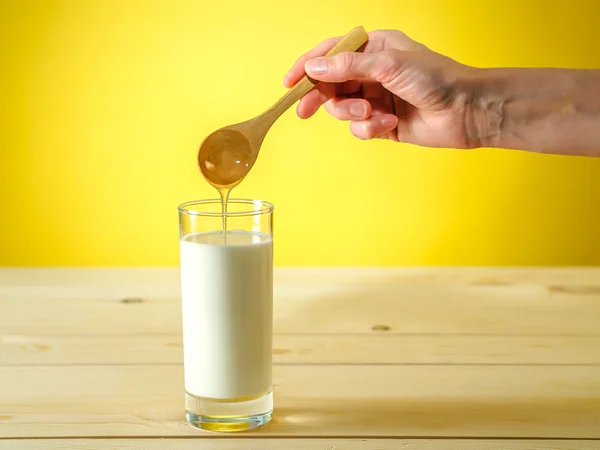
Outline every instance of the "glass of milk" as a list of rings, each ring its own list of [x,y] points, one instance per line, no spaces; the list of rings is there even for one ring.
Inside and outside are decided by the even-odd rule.
[[[227,213],[223,214],[220,200],[203,200],[188,202],[179,206],[180,233],[180,249],[185,399],[186,416],[189,423],[200,428],[215,431],[241,431],[259,427],[270,421],[273,408],[272,385],[273,247],[273,204],[258,200],[230,199],[227,205]]]

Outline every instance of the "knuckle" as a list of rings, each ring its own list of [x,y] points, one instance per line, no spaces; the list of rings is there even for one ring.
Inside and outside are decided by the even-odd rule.
[[[378,39],[384,37],[386,33],[386,30],[382,29],[378,29],[380,30],[375,30],[368,32],[368,35],[370,39]]]
[[[400,51],[396,49],[391,49],[383,52],[378,59],[376,69],[376,80],[382,83],[389,83],[397,77],[402,68],[401,66]]]
[[[352,53],[350,52],[342,52],[336,56],[336,64],[339,69],[346,71],[352,68],[355,59]]]
[[[389,31],[393,36],[394,38],[401,42],[408,43],[412,42],[412,39],[405,33],[399,30],[391,30]]]
[[[397,66],[399,62],[401,54],[402,54],[401,50],[395,49],[389,49],[384,52],[384,58],[383,58],[387,66]]]
[[[427,50],[426,46],[414,40],[409,36],[405,33],[399,30],[390,30],[389,35],[394,43],[396,48],[408,51],[420,51]]]

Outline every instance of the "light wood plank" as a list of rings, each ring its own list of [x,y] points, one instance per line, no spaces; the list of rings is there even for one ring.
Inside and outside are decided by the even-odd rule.
[[[287,268],[279,267],[274,270],[276,283],[303,285],[307,284],[361,284],[365,282],[384,283],[390,282],[413,285],[452,284],[464,284],[476,286],[504,286],[509,285],[530,286],[534,285],[551,287],[558,292],[562,290],[580,292],[591,289],[597,293],[600,280],[600,267],[293,267]],[[80,298],[83,292],[84,298],[101,298],[123,295],[129,296],[138,294],[146,296],[171,297],[179,295],[179,267],[146,268],[0,268],[0,294],[5,295],[12,293],[30,296],[40,295],[45,297],[50,294],[63,298]]]
[[[215,439],[134,439],[92,439],[16,440],[0,441],[0,449],[13,450],[140,450],[166,449],[173,450],[282,450],[289,449],[302,450],[469,450],[600,450],[600,441],[586,440],[508,440],[422,439],[267,439],[256,438],[250,439]]]
[[[600,314],[600,269],[527,269],[517,270],[487,269],[420,270],[412,269],[322,269],[291,269],[277,271],[274,329],[275,333],[310,334],[370,334],[379,329],[388,329],[388,333],[405,334],[537,335],[600,336],[597,318]],[[4,334],[49,335],[105,335],[179,334],[181,325],[178,272],[172,269],[110,271],[75,269],[71,270],[27,271],[3,269],[0,273],[0,328]],[[142,298],[141,302],[121,302],[129,298]]]
[[[276,414],[273,422],[260,432],[267,436],[424,437],[600,438],[600,367],[584,367],[438,366],[300,366],[274,366]],[[2,406],[0,437],[65,436],[197,436],[199,432],[186,426],[183,415],[183,374],[180,366],[104,366],[82,367],[0,367]]]
[[[483,364],[564,365],[569,364],[600,365],[600,337],[586,336],[455,336],[451,335],[429,336],[398,335],[383,332],[365,335],[274,335],[273,364]],[[152,364],[183,364],[181,335],[111,336],[36,336],[6,335],[0,337],[0,364],[7,366],[16,365],[88,365],[121,364],[127,365]]]

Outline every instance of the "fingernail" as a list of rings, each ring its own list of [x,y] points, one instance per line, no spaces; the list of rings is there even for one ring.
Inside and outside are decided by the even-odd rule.
[[[384,116],[380,118],[380,122],[383,127],[387,128],[396,125],[396,119],[392,116]]]
[[[307,61],[305,65],[305,71],[313,73],[311,74],[317,75],[324,74],[328,72],[328,60],[325,58],[318,58]]]
[[[352,116],[359,117],[363,117],[366,113],[366,107],[361,103],[354,103],[350,105],[349,110],[349,111]]]

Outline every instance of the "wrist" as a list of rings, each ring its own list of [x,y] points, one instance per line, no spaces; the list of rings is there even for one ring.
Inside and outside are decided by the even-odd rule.
[[[600,148],[600,71],[589,70],[532,68],[524,69],[499,68],[495,69],[469,69],[464,80],[469,99],[465,117],[465,127],[468,145],[472,148],[483,147],[525,150],[543,153],[553,153],[587,155],[598,155]]]
[[[467,71],[464,82],[467,100],[465,115],[465,126],[466,140],[468,148],[501,148],[505,140],[505,107],[507,100],[504,90],[502,77],[492,69],[471,68]]]

